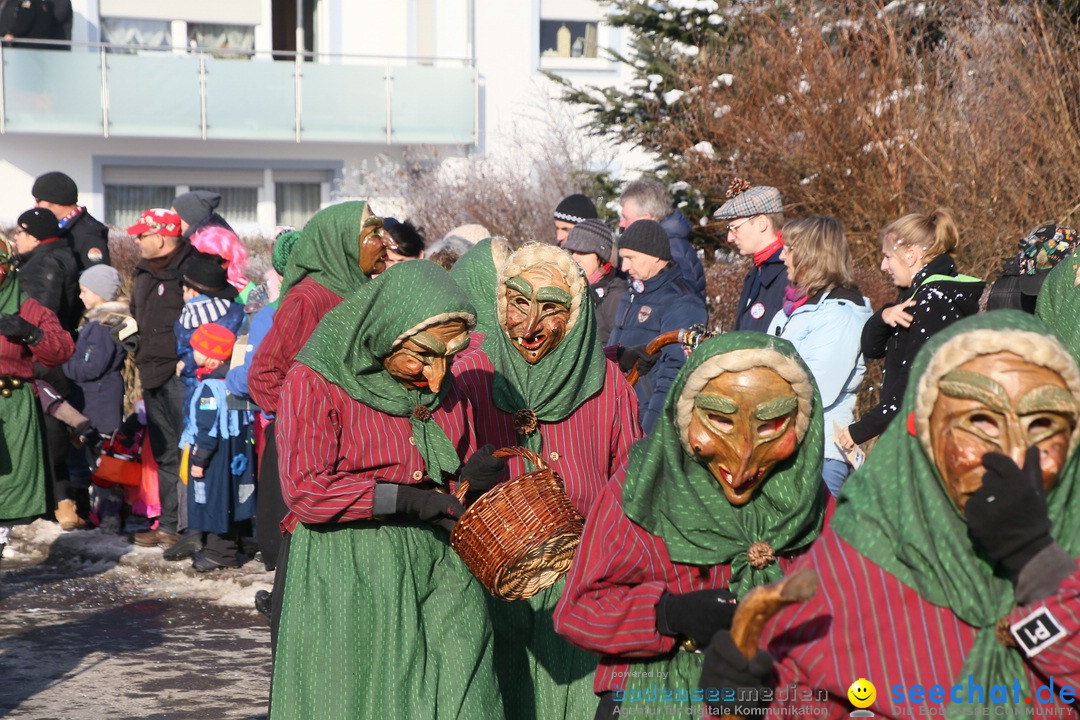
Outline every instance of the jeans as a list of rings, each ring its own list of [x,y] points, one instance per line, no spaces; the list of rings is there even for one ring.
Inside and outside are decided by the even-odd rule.
[[[180,504],[180,498],[187,498],[179,473],[180,467],[180,452],[178,446],[184,422],[182,403],[183,385],[179,378],[174,376],[159,388],[144,389],[143,394],[147,418],[147,430],[152,453],[158,465],[158,475],[161,510],[158,529],[171,533],[177,533],[186,526],[186,502]]]
[[[823,479],[828,489],[834,498],[838,495],[844,482],[851,471],[851,467],[844,461],[835,459],[826,458],[823,463],[822,474]]]

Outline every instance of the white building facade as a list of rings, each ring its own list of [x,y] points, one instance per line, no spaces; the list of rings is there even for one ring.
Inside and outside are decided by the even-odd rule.
[[[301,225],[330,198],[345,167],[358,167],[380,155],[397,156],[409,148],[434,147],[446,155],[486,154],[497,158],[504,137],[530,130],[538,95],[556,93],[540,71],[548,69],[588,85],[622,84],[625,70],[604,56],[604,47],[624,51],[620,32],[604,25],[602,8],[592,0],[74,0],[70,49],[3,48],[0,84],[0,224],[8,225],[33,202],[30,191],[34,177],[50,170],[66,171],[80,187],[80,203],[105,222],[123,227],[146,207],[169,206],[176,194],[192,189],[213,189],[223,194],[221,210],[237,228]]]

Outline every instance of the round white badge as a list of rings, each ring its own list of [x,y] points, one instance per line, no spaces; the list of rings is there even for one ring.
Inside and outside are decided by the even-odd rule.
[[[160,283],[157,289],[157,293],[159,296],[163,296],[165,291],[165,287],[163,283]]]
[[[765,309],[763,304],[759,302],[754,304],[750,309],[750,314],[754,319],[758,319],[762,318],[765,312]]]

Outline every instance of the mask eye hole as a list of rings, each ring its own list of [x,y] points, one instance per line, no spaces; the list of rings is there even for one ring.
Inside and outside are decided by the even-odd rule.
[[[775,434],[780,431],[785,424],[788,418],[786,416],[767,421],[758,426],[758,435],[762,437],[767,437]]]
[[[734,431],[734,421],[726,415],[708,414],[709,422],[722,432],[727,433]]]
[[[970,422],[973,427],[983,433],[986,437],[995,438],[1000,437],[1001,431],[997,419],[989,415],[980,413],[972,416]]]

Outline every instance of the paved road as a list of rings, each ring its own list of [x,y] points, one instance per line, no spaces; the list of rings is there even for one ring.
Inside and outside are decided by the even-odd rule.
[[[26,555],[15,561],[4,559],[0,579],[0,717],[73,720],[114,720],[236,718],[265,718],[269,679],[269,632],[264,618],[252,609],[223,605],[214,597],[230,591],[250,597],[266,578],[261,574],[251,586],[252,571],[226,571],[236,575],[206,581],[184,565],[160,561],[160,550],[135,550],[142,562],[98,561],[51,552],[43,558]]]

